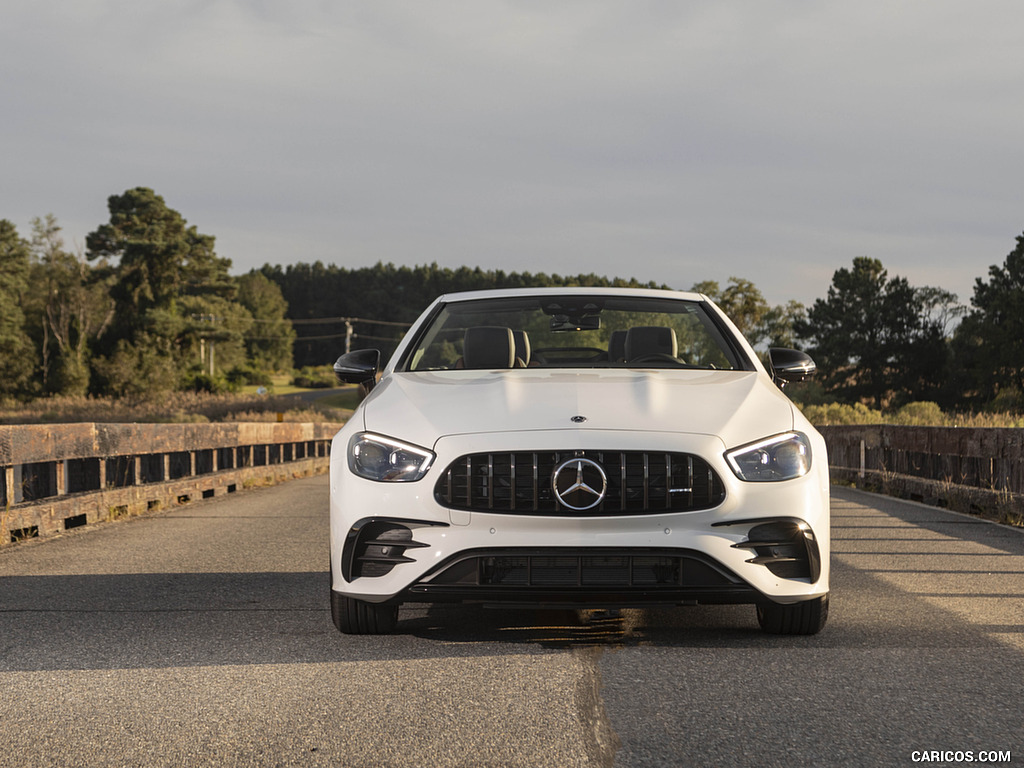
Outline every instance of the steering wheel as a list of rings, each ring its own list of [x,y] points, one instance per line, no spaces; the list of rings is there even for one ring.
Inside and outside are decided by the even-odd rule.
[[[626,363],[631,366],[635,364],[647,362],[670,362],[677,366],[686,366],[685,362],[667,353],[648,353],[631,359]]]
[[[538,348],[533,350],[533,354],[542,357],[547,353],[551,354],[557,357],[559,353],[579,353],[590,352],[595,354],[590,358],[580,357],[579,361],[595,360],[606,354],[606,350],[594,347],[548,347],[546,348]]]

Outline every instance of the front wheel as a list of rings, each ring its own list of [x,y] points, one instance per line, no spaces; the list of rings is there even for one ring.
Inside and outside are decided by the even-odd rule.
[[[827,594],[821,597],[793,604],[783,605],[772,603],[758,604],[757,609],[757,618],[762,629],[767,633],[785,635],[816,635],[825,625],[827,620],[829,596]]]
[[[331,590],[331,611],[333,623],[340,632],[347,634],[390,634],[397,626],[398,605],[387,605],[375,604],[351,598]]]

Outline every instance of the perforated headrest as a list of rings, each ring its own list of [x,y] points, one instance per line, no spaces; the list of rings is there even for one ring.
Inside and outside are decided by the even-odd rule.
[[[493,369],[512,368],[514,364],[515,347],[512,330],[506,327],[481,326],[467,329],[464,337],[463,362],[465,368],[478,369]]]
[[[630,328],[625,338],[625,356],[627,361],[639,359],[650,355],[665,354],[676,358],[678,351],[678,347],[675,331],[671,327],[644,326]]]

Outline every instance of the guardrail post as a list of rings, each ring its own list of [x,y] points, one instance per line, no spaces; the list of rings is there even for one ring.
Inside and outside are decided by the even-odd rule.
[[[16,488],[14,472],[14,466],[9,466],[4,468],[4,501],[5,505],[12,505],[17,502],[15,488]]]

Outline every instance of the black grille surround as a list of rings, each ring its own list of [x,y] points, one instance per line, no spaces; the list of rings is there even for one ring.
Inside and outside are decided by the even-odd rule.
[[[572,517],[602,517],[698,511],[716,507],[725,500],[725,487],[715,470],[702,458],[686,453],[603,450],[562,450],[479,453],[464,455],[453,461],[441,475],[434,488],[435,500],[444,507],[465,511]],[[556,498],[552,485],[553,474],[560,463],[575,458],[587,459],[601,465],[607,477],[607,493],[602,502],[593,508],[580,511],[565,506]]]

